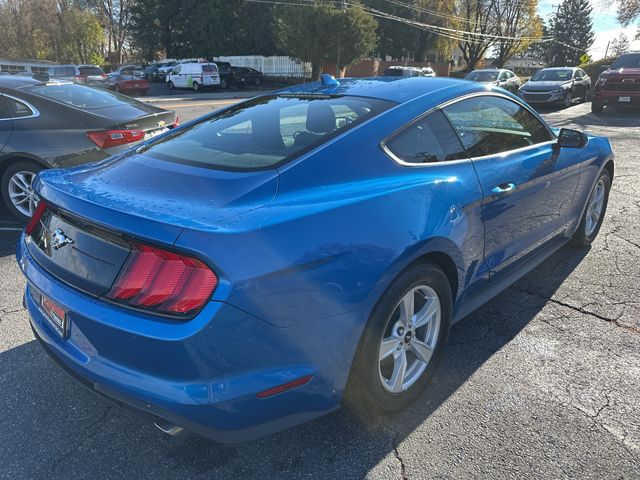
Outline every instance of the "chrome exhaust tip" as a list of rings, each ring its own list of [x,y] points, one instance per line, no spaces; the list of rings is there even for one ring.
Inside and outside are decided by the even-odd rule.
[[[161,421],[157,421],[153,423],[157,428],[166,434],[173,436],[179,435],[180,433],[184,431],[183,427],[167,422]]]

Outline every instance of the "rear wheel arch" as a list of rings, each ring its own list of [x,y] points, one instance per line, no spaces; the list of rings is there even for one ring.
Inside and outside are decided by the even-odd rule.
[[[613,180],[614,176],[614,161],[611,159],[607,161],[603,168],[608,170],[611,180]]]
[[[457,296],[459,286],[458,269],[452,257],[444,252],[434,251],[425,254],[417,258],[409,265],[405,268],[410,268],[417,264],[426,263],[432,263],[441,269],[447,278],[451,287],[452,297],[454,304]]]
[[[44,168],[53,168],[47,162],[38,157],[28,154],[24,153],[12,153],[2,157],[0,157],[0,178],[6,170],[10,165],[20,161],[30,161],[39,164]]]

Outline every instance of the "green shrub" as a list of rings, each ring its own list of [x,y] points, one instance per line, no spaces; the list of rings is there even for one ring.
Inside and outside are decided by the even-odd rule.
[[[616,59],[616,57],[609,57],[593,62],[580,65],[580,66],[591,78],[594,83],[597,80],[600,74],[603,70],[603,65],[611,65]]]

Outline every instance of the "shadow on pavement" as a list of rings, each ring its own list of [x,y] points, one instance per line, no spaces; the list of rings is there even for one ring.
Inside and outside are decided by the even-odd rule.
[[[490,358],[517,335],[544,306],[546,297],[551,296],[588,252],[563,248],[526,277],[454,327],[443,363],[427,393],[405,412],[383,418],[362,418],[345,410],[288,431],[248,444],[231,446],[216,444],[191,434],[180,437],[170,437],[111,406],[76,383],[48,358],[35,340],[0,354],[0,409],[3,427],[0,431],[0,453],[8,478],[54,478],[63,474],[71,478],[228,478],[254,478],[258,476],[275,475],[279,478],[362,478],[372,469],[384,464],[390,469],[400,467],[394,456],[395,446],[428,418]],[[525,293],[535,287],[536,295]]]

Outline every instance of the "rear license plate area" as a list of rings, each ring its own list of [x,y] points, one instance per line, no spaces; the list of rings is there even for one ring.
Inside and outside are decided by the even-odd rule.
[[[170,129],[166,128],[159,128],[161,129],[157,129],[146,132],[144,138],[145,141],[155,137],[168,131]]]
[[[629,96],[622,96],[617,100],[621,103],[629,103],[631,101],[631,97]]]
[[[40,300],[40,306],[43,311],[48,322],[62,338],[66,338],[68,331],[68,318],[66,310],[45,295],[41,295]]]

